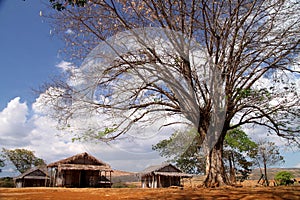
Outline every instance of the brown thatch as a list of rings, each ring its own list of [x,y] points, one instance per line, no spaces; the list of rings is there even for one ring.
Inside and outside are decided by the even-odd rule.
[[[80,166],[80,165],[85,165],[87,167],[92,165],[95,166],[101,166],[106,169],[106,168],[109,169],[111,168],[110,165],[92,156],[85,152],[84,153],[78,154],[65,159],[60,160],[56,162],[51,163],[46,167],[53,167],[64,166],[62,165],[67,166],[67,164],[71,164],[70,167],[74,167],[72,164]],[[81,166],[82,167],[84,166]]]
[[[173,165],[168,163],[166,164],[164,164],[151,166],[147,168],[141,172],[141,176],[154,175],[172,176],[185,177],[192,177],[192,175],[190,174],[183,173],[182,171]],[[173,171],[167,171],[171,169]]]
[[[106,165],[102,166],[92,165],[76,164],[59,164],[58,167],[60,170],[83,170],[100,171],[112,171],[110,167]]]
[[[47,169],[45,168],[33,167],[35,168],[32,168],[28,170],[20,175],[14,178],[14,180],[25,179],[49,179],[48,172],[47,174]]]
[[[172,177],[170,176],[185,178],[192,178],[193,175],[192,174],[188,174],[180,172],[154,172],[155,175],[168,176]]]

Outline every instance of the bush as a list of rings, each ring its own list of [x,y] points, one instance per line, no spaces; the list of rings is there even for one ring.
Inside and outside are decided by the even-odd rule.
[[[275,178],[274,178],[277,183],[277,184],[282,185],[287,185],[291,179],[295,178],[294,177],[292,173],[285,171],[280,171],[282,172],[278,172],[275,176]]]
[[[0,178],[0,187],[7,187],[5,188],[15,187],[14,183],[13,178],[9,177],[2,177],[4,178]]]

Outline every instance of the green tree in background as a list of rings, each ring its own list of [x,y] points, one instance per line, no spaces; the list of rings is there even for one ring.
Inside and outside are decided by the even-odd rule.
[[[169,139],[166,139],[161,141],[155,145],[152,146],[152,149],[159,152],[160,156],[167,158],[179,168],[187,173],[196,174],[203,174],[205,171],[205,157],[200,153],[200,149],[199,144],[200,144],[199,137],[197,137],[195,129],[190,131],[182,132],[177,131],[171,135]]]
[[[7,161],[11,161],[16,168],[20,173],[23,173],[29,169],[35,166],[39,166],[46,165],[44,160],[35,156],[33,151],[28,150],[24,149],[17,149],[11,150],[3,148],[2,150],[3,154]]]
[[[158,151],[162,157],[165,157],[170,159],[169,161],[173,163],[182,170],[187,173],[201,174],[205,173],[205,159],[204,155],[201,155],[200,148],[200,142],[196,135],[195,130],[191,130],[184,133],[177,133],[172,134],[170,138],[161,141],[155,145],[153,145],[152,149]],[[254,163],[251,158],[255,157],[256,150],[257,144],[249,138],[245,132],[239,128],[235,128],[228,132],[225,138],[224,158],[224,162],[228,164],[228,169],[232,183],[236,182],[236,169],[241,173],[240,179],[246,179],[251,171],[251,168]]]
[[[237,169],[241,174],[241,175],[240,179],[244,180],[248,177],[250,172],[251,172],[251,168],[254,163],[254,162],[250,160],[254,157],[255,157],[255,149],[257,148],[257,144],[249,138],[245,132],[241,129],[239,127],[228,131],[228,132],[225,137],[224,148],[224,158],[226,159],[229,166],[229,170],[230,178],[231,182],[236,182],[236,178],[235,174]],[[247,160],[247,157],[251,159],[249,160],[248,158]]]

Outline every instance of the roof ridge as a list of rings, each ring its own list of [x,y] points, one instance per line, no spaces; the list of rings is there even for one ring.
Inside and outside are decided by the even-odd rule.
[[[94,163],[98,163],[97,164],[106,166],[110,168],[111,166],[105,162],[97,158],[86,152],[82,152],[84,153],[81,153],[68,157],[64,159],[59,160],[55,162],[48,164],[47,167],[51,167],[58,166],[60,164],[70,164],[69,162],[73,161],[81,157],[87,157],[94,161],[96,162]]]

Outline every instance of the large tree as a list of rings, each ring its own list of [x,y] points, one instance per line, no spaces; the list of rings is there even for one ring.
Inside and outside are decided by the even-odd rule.
[[[100,119],[99,128],[86,122],[81,136],[107,141],[114,139],[131,130],[139,130],[141,124],[153,124],[165,118],[173,118],[164,125],[171,125],[180,122],[194,126],[206,148],[206,178],[204,184],[210,186],[230,183],[226,176],[222,158],[224,139],[228,130],[247,124],[252,124],[266,127],[269,132],[288,139],[289,141],[298,142],[299,132],[299,104],[296,84],[298,69],[300,33],[299,2],[295,0],[233,0],[229,1],[207,0],[175,0],[171,1],[153,0],[139,0],[135,1],[115,0],[67,1],[51,0],[52,6],[60,11],[51,15],[53,28],[66,42],[66,55],[76,64],[80,63],[80,58],[87,57],[80,68],[69,68],[66,79],[51,86],[39,99],[56,111],[51,113],[62,124],[69,128],[74,126],[73,120],[77,118]]]

